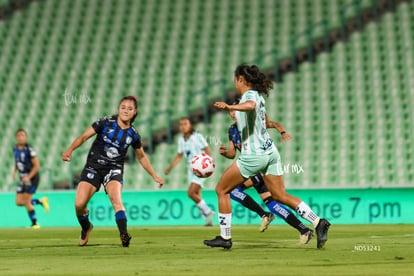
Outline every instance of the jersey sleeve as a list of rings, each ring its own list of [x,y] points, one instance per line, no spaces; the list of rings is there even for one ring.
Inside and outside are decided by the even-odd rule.
[[[142,147],[142,144],[141,137],[137,132],[134,136],[134,140],[131,144],[131,145],[134,149],[138,149]]]
[[[94,129],[96,133],[100,133],[102,130],[104,126],[107,121],[107,117],[102,117],[104,118],[101,118],[92,123],[92,125],[91,125],[93,129]]]
[[[181,140],[182,140],[181,137],[178,139],[178,145],[177,152],[178,154],[182,154],[183,152],[183,146]]]
[[[256,102],[257,102],[257,92],[250,90],[246,92],[243,96],[244,96],[244,100],[243,102],[249,101],[250,100]]]
[[[234,125],[231,125],[228,130],[228,135],[229,141],[232,141],[233,139],[234,129]]]
[[[30,146],[29,145],[28,150],[30,155],[30,159],[31,158],[37,157],[37,152]]]

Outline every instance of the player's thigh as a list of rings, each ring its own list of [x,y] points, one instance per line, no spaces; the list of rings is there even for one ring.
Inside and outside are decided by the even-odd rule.
[[[115,211],[116,212],[120,210],[125,210],[125,208],[122,201],[122,185],[120,181],[116,180],[110,180],[106,185],[105,189],[108,195],[113,207]]]
[[[26,205],[32,199],[33,195],[28,193],[23,192],[21,193],[17,193],[15,199],[16,205]]]
[[[219,181],[216,187],[216,191],[219,193],[228,193],[236,187],[246,181],[246,179],[241,175],[239,167],[238,167],[236,162],[234,162],[226,169],[219,180]]]
[[[105,189],[111,200],[121,200],[122,188],[122,184],[117,180],[111,180],[106,184]]]
[[[266,185],[272,196],[275,200],[283,204],[287,205],[293,209],[295,209],[297,206],[301,201],[300,199],[287,193],[284,184],[283,176],[279,175],[274,175],[268,174],[263,177]]]
[[[277,200],[281,199],[285,197],[286,192],[284,184],[283,177],[279,175],[273,175],[269,174],[264,176],[263,177],[264,181],[267,188],[273,197]]]
[[[77,208],[85,208],[90,199],[97,190],[97,188],[90,183],[89,183],[85,181],[81,181],[78,185],[76,193],[75,202],[76,209]]]

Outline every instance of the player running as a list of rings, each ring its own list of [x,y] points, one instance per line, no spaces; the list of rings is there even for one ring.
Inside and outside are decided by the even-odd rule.
[[[203,244],[213,247],[231,248],[232,244],[231,235],[231,204],[229,194],[233,189],[249,178],[262,172],[264,182],[275,200],[292,208],[303,218],[311,222],[316,229],[317,239],[317,248],[322,248],[327,240],[328,229],[331,224],[326,220],[316,215],[307,204],[300,199],[287,193],[285,189],[282,175],[283,171],[279,153],[266,128],[267,117],[263,95],[268,95],[269,90],[273,88],[273,83],[259,70],[257,66],[239,65],[235,71],[234,84],[241,97],[240,103],[236,105],[229,105],[224,102],[216,102],[214,107],[225,110],[236,110],[237,125],[241,135],[241,153],[235,162],[227,168],[221,177],[216,187],[216,192],[218,197],[219,213],[220,235],[211,240],[205,240]]]
[[[273,199],[264,182],[262,174],[257,174],[238,186],[230,192],[231,199],[237,201],[247,208],[257,213],[262,219],[260,230],[262,232],[266,230],[269,224],[274,218],[273,212],[294,228],[300,232],[299,241],[302,244],[307,244],[313,236],[313,231],[307,227],[287,208]],[[227,158],[234,159],[236,155],[236,151],[241,151],[241,137],[236,122],[229,127],[229,145],[227,149],[222,145],[220,148],[220,153]],[[265,212],[249,195],[243,191],[253,185],[265,204],[272,213]],[[282,136],[282,141],[284,142],[292,139],[291,135],[288,134],[280,123],[268,121],[266,127],[277,129]],[[233,120],[236,120],[234,111],[228,111]],[[232,104],[236,104],[239,102],[237,101]]]
[[[93,136],[97,135],[95,140],[90,149],[85,166],[81,174],[76,194],[75,203],[76,214],[82,229],[79,246],[84,246],[88,243],[89,235],[93,228],[93,224],[89,221],[87,204],[95,192],[99,191],[101,184],[105,191],[108,195],[113,207],[115,215],[115,219],[119,230],[122,246],[128,247],[130,243],[131,237],[127,230],[127,219],[124,205],[122,201],[121,194],[123,183],[123,173],[125,157],[129,146],[132,146],[137,157],[141,165],[153,178],[162,188],[163,180],[155,172],[141,145],[141,138],[139,134],[132,124],[137,116],[137,99],[133,96],[126,96],[120,100],[117,115],[104,117],[96,121],[89,127],[77,138],[73,142],[69,147],[61,156],[64,161],[71,161],[72,152]]]
[[[15,173],[19,172],[19,182],[16,195],[16,199],[15,201],[17,206],[25,206],[32,224],[32,229],[38,229],[40,226],[37,221],[34,205],[42,205],[47,213],[49,210],[48,197],[42,197],[40,200],[33,197],[37,189],[39,182],[39,174],[40,164],[35,151],[27,142],[27,132],[23,129],[18,129],[16,132],[16,140],[17,144],[13,147],[15,161],[15,165],[13,175],[13,179],[17,178]]]
[[[187,192],[188,196],[192,199],[200,211],[205,221],[205,226],[212,226],[212,222],[215,213],[210,208],[202,197],[202,191],[204,179],[198,177],[192,173],[191,166],[191,161],[195,155],[205,152],[206,154],[210,155],[211,153],[205,138],[199,133],[195,131],[189,118],[185,117],[180,119],[179,124],[179,128],[182,135],[178,141],[178,150],[174,159],[165,171],[166,175],[179,163],[184,156],[187,162],[188,169],[187,170],[187,174],[189,185]]]

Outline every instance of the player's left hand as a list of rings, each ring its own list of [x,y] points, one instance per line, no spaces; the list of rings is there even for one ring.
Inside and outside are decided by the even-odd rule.
[[[163,188],[162,187],[164,184],[164,180],[160,177],[158,175],[154,175],[156,176],[153,176],[153,178],[155,181],[156,182],[159,184],[159,188]]]
[[[229,109],[229,105],[224,102],[215,102],[214,105],[214,107],[219,108],[217,109],[227,110]]]
[[[286,132],[281,135],[282,139],[282,142],[286,142],[291,140],[294,138],[288,133]]]
[[[21,179],[22,184],[23,183],[29,183],[30,182],[30,178],[27,176],[23,177]]]

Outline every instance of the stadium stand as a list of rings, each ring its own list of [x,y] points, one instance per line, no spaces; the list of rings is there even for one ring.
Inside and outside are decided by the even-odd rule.
[[[60,155],[64,148],[94,120],[102,116],[116,112],[118,101],[123,95],[136,94],[140,101],[139,112],[141,119],[137,126],[144,138],[152,135],[151,131],[165,127],[164,119],[144,122],[153,115],[170,108],[172,113],[170,118],[179,118],[186,113],[186,99],[191,91],[198,91],[210,82],[222,77],[229,80],[227,87],[231,87],[232,70],[237,63],[252,60],[276,46],[280,56],[289,56],[291,36],[328,15],[329,28],[337,28],[340,23],[339,11],[348,1],[307,0],[295,1],[245,1],[235,6],[233,1],[152,1],[76,0],[32,2],[27,9],[16,13],[7,21],[0,21],[0,34],[4,39],[0,45],[0,108],[5,111],[0,121],[3,132],[0,153],[3,158],[0,174],[4,180],[1,190],[13,190],[11,175],[13,164],[11,152],[16,128],[23,127],[28,130],[31,142],[38,151],[43,168],[48,168],[55,182],[67,181],[70,172],[77,172],[82,168],[85,152],[80,150],[70,166],[60,161]],[[284,158],[290,162],[302,162],[306,173],[297,176],[289,175],[286,180],[294,187],[314,187],[360,185],[406,185],[413,177],[413,168],[405,160],[412,160],[412,155],[393,143],[402,142],[405,148],[412,149],[412,142],[405,140],[412,130],[413,115],[409,103],[397,114],[393,109],[412,99],[412,91],[408,93],[412,64],[388,68],[386,64],[407,61],[400,45],[404,48],[413,40],[413,8],[411,3],[398,6],[397,16],[389,15],[378,24],[373,24],[362,33],[352,37],[349,44],[336,46],[331,54],[320,55],[315,65],[301,65],[299,74],[287,74],[284,83],[276,85],[275,94],[268,101],[270,115],[285,123],[296,138],[294,143],[281,146]],[[227,140],[226,129],[231,122],[226,114],[216,114],[210,124],[200,124],[196,127],[214,142]],[[126,189],[152,189],[152,182],[136,163],[126,167]],[[177,150],[175,144],[158,146],[151,158],[157,170],[161,172]],[[167,189],[183,188],[185,172],[184,163],[170,174]],[[396,131],[381,130],[378,134],[387,134],[386,149],[381,151],[384,141],[377,139],[377,118]],[[190,108],[200,108],[204,105],[203,97],[194,97]],[[227,164],[218,156],[214,156],[217,161],[217,177]],[[260,65],[267,68],[274,66],[274,60],[267,58]],[[396,169],[395,174],[381,176],[381,169]],[[222,90],[218,88],[207,97],[219,96]],[[376,77],[373,85],[366,84],[364,79]],[[361,1],[362,7],[369,7],[373,1]],[[207,187],[213,187],[216,178],[211,178]],[[346,16],[353,16],[355,11],[348,8]],[[381,70],[379,75],[371,74],[378,66]],[[348,137],[350,128],[358,135]],[[355,116],[348,108],[359,112]],[[403,135],[397,137],[397,128]],[[393,36],[393,41],[383,38]],[[217,140],[217,132],[223,134]],[[373,104],[370,110],[366,103]],[[52,188],[43,184],[43,189]],[[371,160],[364,160],[365,154]],[[394,148],[399,154],[397,159]]]

